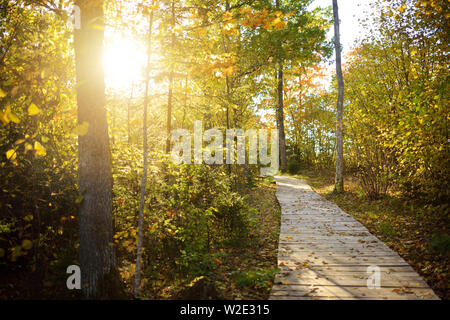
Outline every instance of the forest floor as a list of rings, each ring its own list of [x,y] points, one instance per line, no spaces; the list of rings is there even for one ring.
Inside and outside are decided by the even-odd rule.
[[[334,202],[342,209],[351,215],[360,222],[374,235],[384,242],[404,259],[418,272],[441,299],[450,299],[450,267],[449,226],[448,216],[438,214],[429,206],[417,200],[405,199],[395,195],[389,195],[380,199],[372,200],[365,197],[356,179],[351,176],[345,176],[345,191],[342,195],[332,193],[334,186],[334,171],[313,171],[309,170],[293,176],[305,180],[317,193]]]

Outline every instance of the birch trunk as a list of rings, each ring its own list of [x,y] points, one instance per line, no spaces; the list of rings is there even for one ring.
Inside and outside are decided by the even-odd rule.
[[[335,35],[336,70],[338,85],[337,115],[336,138],[336,164],[335,187],[335,192],[342,192],[344,188],[343,173],[344,164],[343,163],[343,111],[344,89],[344,84],[342,72],[341,59],[340,34],[339,27],[339,22],[338,7],[337,0],[333,0],[334,31]]]

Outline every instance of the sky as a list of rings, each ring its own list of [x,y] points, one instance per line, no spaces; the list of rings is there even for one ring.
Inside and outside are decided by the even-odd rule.
[[[366,17],[368,12],[372,11],[370,4],[374,2],[374,0],[338,0],[338,10],[340,22],[340,31],[342,50],[342,62],[345,63],[346,54],[352,49],[355,41],[356,40],[364,35],[365,31],[358,21],[358,19],[362,19]],[[335,74],[335,55],[333,51],[332,63],[327,66],[326,76],[320,81],[324,87],[328,87],[331,83],[332,76]],[[332,5],[332,0],[314,0],[309,9],[312,9],[318,7],[326,7]],[[331,40],[334,36],[334,28],[332,25],[327,35],[328,39]]]
[[[373,0],[338,0],[339,18],[341,22],[340,27],[341,43],[343,47],[343,54],[349,51],[356,39],[360,36],[364,34],[364,29],[358,24],[358,18],[363,18],[366,16],[365,11],[369,13],[371,9],[369,4],[375,1]],[[314,0],[310,8],[332,6],[332,0]],[[332,27],[328,35],[328,39],[332,39],[334,35],[334,28]]]

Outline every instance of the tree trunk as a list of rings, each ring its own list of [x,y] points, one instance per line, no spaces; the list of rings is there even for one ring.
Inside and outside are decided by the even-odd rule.
[[[169,84],[168,100],[167,119],[167,134],[166,147],[165,152],[168,154],[171,148],[170,143],[171,124],[172,112],[173,89],[173,80],[174,76],[173,72],[173,60],[170,65]],[[172,20],[171,22],[172,30],[175,26],[175,1],[173,0],[171,6],[172,16]],[[171,46],[170,44],[171,51],[170,55],[173,59],[173,53],[175,42],[175,34],[176,33],[172,32],[171,41]]]
[[[344,188],[343,173],[343,166],[344,168],[343,159],[343,111],[344,89],[344,84],[342,72],[341,61],[341,50],[340,41],[339,22],[338,7],[337,0],[333,0],[334,29],[335,35],[336,68],[338,84],[337,116],[336,139],[337,148],[336,159],[335,191],[336,192],[342,192]]]
[[[141,189],[139,213],[138,233],[137,254],[135,273],[134,293],[135,297],[138,296],[140,288],[140,275],[142,255],[143,229],[143,224],[145,208],[145,194],[147,178],[148,156],[147,129],[147,114],[149,94],[150,69],[151,59],[151,42],[153,18],[153,9],[150,14],[149,25],[149,31],[147,49],[147,58],[146,75],[143,117],[143,175],[141,185]]]
[[[284,92],[283,88],[284,86],[283,71],[283,62],[281,58],[280,60],[277,72],[277,93],[278,97],[277,114],[277,127],[279,134],[279,147],[280,169],[282,171],[286,171],[287,167],[286,146],[285,138],[284,115],[284,104],[283,100],[284,96]],[[280,7],[280,0],[276,0],[276,8],[279,9]],[[281,41],[279,45],[281,51],[282,49]]]
[[[115,275],[115,250],[113,244],[112,189],[110,154],[107,119],[105,104],[105,94],[104,73],[102,67],[102,56],[104,32],[103,27],[103,0],[80,0],[75,3],[81,8],[81,28],[76,30],[74,36],[77,84],[78,124],[89,122],[88,133],[78,138],[79,152],[79,187],[83,197],[79,212],[80,244],[80,260],[82,287],[83,298],[107,298],[111,297],[108,290],[111,280],[110,275]]]
[[[131,125],[130,120],[131,112],[131,108],[133,97],[134,86],[134,82],[132,82],[130,95],[127,107],[127,132],[128,146],[131,146]]]
[[[280,170],[285,171],[287,167],[286,148],[285,136],[284,117],[284,104],[283,99],[284,95],[283,84],[284,86],[283,79],[283,66],[281,62],[277,71],[278,88],[277,89],[278,100],[277,111],[277,126],[279,133],[279,144],[280,166]]]

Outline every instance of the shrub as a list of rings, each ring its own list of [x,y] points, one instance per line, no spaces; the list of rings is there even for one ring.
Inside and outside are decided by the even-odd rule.
[[[430,246],[433,251],[438,252],[444,254],[449,254],[450,252],[450,235],[441,233],[435,233],[431,239],[430,242]]]
[[[293,174],[298,173],[301,168],[301,164],[300,161],[295,158],[291,158],[288,160],[287,169],[290,174]]]

